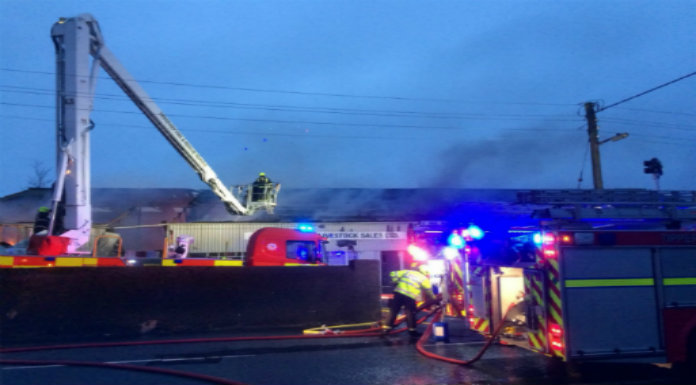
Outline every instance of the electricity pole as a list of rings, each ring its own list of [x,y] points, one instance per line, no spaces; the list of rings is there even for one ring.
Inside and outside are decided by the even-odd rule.
[[[585,106],[586,117],[588,125],[588,132],[591,156],[593,176],[594,190],[603,190],[603,185],[601,169],[601,164],[599,146],[598,130],[595,112],[596,110],[596,103],[591,102],[587,102],[583,105]]]

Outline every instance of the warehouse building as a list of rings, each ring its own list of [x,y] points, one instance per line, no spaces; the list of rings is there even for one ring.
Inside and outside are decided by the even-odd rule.
[[[100,234],[107,230],[117,232],[123,239],[124,255],[128,257],[158,257],[180,236],[192,236],[194,241],[190,251],[192,257],[210,257],[228,259],[243,259],[248,239],[253,232],[262,227],[278,227],[295,228],[301,223],[311,223],[317,232],[326,237],[325,254],[330,264],[346,264],[354,258],[382,260],[383,272],[403,267],[409,228],[422,223],[444,221],[463,223],[474,222],[483,227],[498,225],[505,220],[517,223],[529,219],[532,206],[515,204],[515,190],[420,189],[284,189],[278,199],[278,205],[272,215],[260,210],[251,216],[232,216],[213,193],[207,190],[177,189],[122,189],[94,188],[92,192],[92,209],[95,234]],[[38,207],[50,205],[51,190],[35,188],[0,198],[0,227],[3,243],[14,245],[30,236],[34,216]]]

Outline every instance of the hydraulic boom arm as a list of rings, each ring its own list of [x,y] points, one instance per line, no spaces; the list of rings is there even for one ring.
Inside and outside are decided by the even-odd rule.
[[[155,126],[170,143],[198,174],[202,181],[209,185],[212,190],[225,204],[229,211],[235,214],[246,214],[247,210],[225,186],[212,169],[156,104],[130,75],[106,46],[102,45],[92,53],[101,66]]]
[[[67,251],[74,252],[88,241],[91,228],[90,165],[89,136],[94,125],[90,119],[96,83],[98,68],[103,68],[195,171],[199,176],[224,203],[228,211],[234,214],[251,214],[253,210],[246,207],[229,191],[207,163],[121,64],[105,44],[97,22],[90,13],[71,18],[62,18],[52,27],[51,34],[56,49],[57,147],[57,179],[54,186],[53,205],[49,234],[53,234],[56,223],[56,213],[65,212],[64,225],[65,233],[61,234],[72,239]],[[90,69],[90,55],[93,59]],[[58,202],[65,202],[64,207]]]

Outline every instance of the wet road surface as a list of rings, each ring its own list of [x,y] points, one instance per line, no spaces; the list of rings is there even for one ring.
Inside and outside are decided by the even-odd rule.
[[[418,353],[412,340],[405,334],[386,337],[362,337],[334,339],[217,342],[111,347],[97,347],[63,350],[50,350],[3,354],[2,359],[87,361],[161,368],[200,374],[250,384],[304,384],[415,384],[608,384],[612,383],[633,384],[683,384],[668,369],[648,364],[584,364],[571,368],[553,359],[513,346],[492,345],[481,360],[470,366],[463,366],[430,359]],[[34,366],[22,365],[1,365],[0,370],[0,384],[34,384],[191,384],[212,383],[163,374],[152,374],[119,369],[49,365]],[[431,352],[463,360],[473,358],[484,343],[480,336],[450,323],[450,343],[428,342],[425,347]],[[142,341],[156,339],[141,337]]]

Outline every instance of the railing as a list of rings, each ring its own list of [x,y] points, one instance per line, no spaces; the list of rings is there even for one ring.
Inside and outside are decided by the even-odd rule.
[[[92,257],[114,257],[111,255],[97,255],[99,248],[99,242],[102,238],[106,238],[117,239],[116,257],[120,257],[122,250],[122,239],[119,235],[113,234],[104,234],[97,236],[94,240],[92,251]]]
[[[264,209],[269,214],[273,214],[274,209],[277,204],[277,196],[280,189],[280,183],[270,183],[263,185],[255,185],[253,184],[232,186],[231,190],[239,201],[244,202],[249,214],[251,214],[260,209]]]

